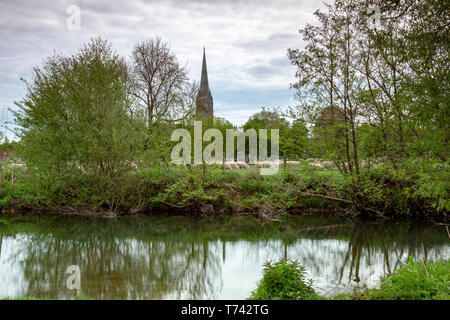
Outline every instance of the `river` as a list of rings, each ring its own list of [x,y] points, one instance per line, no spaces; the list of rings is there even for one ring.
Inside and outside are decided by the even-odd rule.
[[[329,297],[345,292],[351,292],[355,286],[377,287],[380,278],[393,272],[410,256],[430,262],[440,259],[448,259],[450,255],[450,243],[445,226],[422,222],[398,222],[394,223],[360,222],[335,217],[317,216],[295,216],[285,217],[283,222],[271,222],[247,216],[224,217],[220,216],[208,218],[163,215],[137,216],[122,218],[100,218],[73,216],[34,216],[0,217],[0,297],[32,296],[65,299],[80,295],[101,299],[246,299],[257,284],[262,275],[264,261],[285,258],[299,261],[306,268],[317,293]],[[67,268],[74,265],[80,272],[80,289],[70,289],[66,282],[72,275]]]

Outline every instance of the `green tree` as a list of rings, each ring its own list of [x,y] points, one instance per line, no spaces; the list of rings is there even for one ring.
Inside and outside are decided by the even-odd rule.
[[[355,208],[361,211],[381,213],[365,206],[372,194],[363,185],[372,184],[371,190],[380,190],[386,187],[385,170],[381,180],[363,181],[362,158],[376,156],[383,157],[387,168],[393,167],[395,173],[409,159],[424,156],[448,160],[449,109],[448,88],[449,79],[448,6],[437,0],[426,1],[412,0],[381,3],[377,1],[353,0],[336,0],[323,11],[315,11],[319,24],[307,25],[299,31],[306,44],[303,49],[288,49],[288,55],[291,62],[296,68],[298,81],[292,86],[297,90],[298,108],[290,110],[293,118],[303,119],[312,126],[312,140],[319,156],[333,160],[345,177],[347,191]],[[370,7],[375,4],[381,9],[381,25],[370,27]]]
[[[288,126],[283,126],[280,132],[280,151],[282,156],[285,152],[287,157],[293,159],[298,159],[305,158],[307,154],[308,140],[308,129],[302,121],[297,120]]]
[[[106,41],[98,38],[92,40],[71,56],[54,55],[45,59],[42,66],[34,68],[32,79],[27,85],[27,92],[23,101],[17,102],[18,110],[14,113],[17,126],[16,133],[21,141],[19,151],[22,158],[26,161],[29,168],[37,168],[40,173],[61,177],[67,172],[78,173],[82,172],[96,176],[99,184],[112,181],[126,171],[142,144],[140,128],[146,124],[130,117],[129,110],[131,103],[127,94],[127,75],[125,63],[121,57],[111,49],[111,45]]]
[[[267,141],[268,151],[270,152],[270,148],[271,134],[270,129],[279,129],[279,151],[281,157],[285,152],[288,158],[298,159],[304,157],[306,150],[308,130],[303,122],[304,121],[296,120],[291,124],[276,111],[270,111],[263,108],[262,111],[252,115],[243,127],[244,130],[255,129],[258,135],[260,129],[267,129]],[[262,137],[258,137],[258,143],[260,138]]]

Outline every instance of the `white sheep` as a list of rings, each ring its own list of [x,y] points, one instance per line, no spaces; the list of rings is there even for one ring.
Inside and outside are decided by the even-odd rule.
[[[316,169],[320,170],[325,168],[319,163],[309,163],[308,166],[308,168],[312,169]]]
[[[333,169],[334,165],[333,161],[323,161],[320,163],[323,168],[328,169]]]
[[[242,161],[237,161],[236,164],[240,167],[238,168],[247,169],[249,168],[249,166],[246,162]]]
[[[228,165],[233,169],[239,169],[239,165],[235,162],[233,161],[224,162],[226,163],[224,164]]]
[[[224,169],[227,170],[232,170],[233,169],[231,165],[229,163],[225,163],[224,165]]]

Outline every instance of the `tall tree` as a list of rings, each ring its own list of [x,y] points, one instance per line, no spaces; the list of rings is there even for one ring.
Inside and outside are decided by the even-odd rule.
[[[154,123],[163,121],[166,122],[175,122],[180,121],[186,118],[193,112],[195,104],[195,95],[198,88],[198,84],[188,82],[187,71],[186,67],[180,65],[175,55],[170,49],[169,45],[158,38],[144,41],[136,45],[132,53],[132,64],[131,71],[132,75],[131,90],[131,94],[136,98],[137,102],[146,112],[147,122],[150,129]]]
[[[353,93],[360,81],[360,77],[355,71],[353,64],[355,60],[355,32],[351,22],[353,18],[353,12],[338,0],[334,6],[328,5],[326,12],[316,11],[315,15],[319,21],[319,25],[307,25],[299,31],[306,43],[305,48],[301,50],[295,49],[288,49],[288,56],[292,64],[297,67],[296,76],[300,79],[293,86],[297,91],[297,97],[300,101],[299,107],[291,112],[294,118],[301,118],[314,126],[324,122],[324,116],[328,125],[317,127],[313,134],[323,137],[319,139],[326,145],[327,152],[325,156],[334,160],[344,173],[358,172],[358,151],[356,130],[359,109]]]
[[[21,140],[21,157],[30,164],[29,168],[39,168],[41,172],[56,173],[76,169],[106,177],[112,177],[127,169],[127,162],[132,160],[139,146],[138,123],[130,117],[128,110],[131,102],[128,98],[126,68],[123,58],[113,51],[107,41],[97,38],[84,45],[79,51],[71,56],[54,55],[45,59],[42,66],[34,68],[31,82],[26,82],[27,90],[25,98],[16,104],[19,110],[14,113],[17,126],[16,134]]]

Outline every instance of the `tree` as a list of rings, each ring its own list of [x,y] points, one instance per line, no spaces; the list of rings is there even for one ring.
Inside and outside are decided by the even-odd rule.
[[[288,49],[288,56],[292,64],[297,67],[296,76],[300,79],[293,86],[297,91],[297,97],[301,102],[297,110],[292,111],[294,118],[299,118],[314,125],[326,122],[326,126],[321,126],[316,130],[327,149],[326,157],[333,159],[343,172],[351,174],[359,171],[358,146],[356,131],[358,124],[358,104],[353,93],[360,84],[361,76],[355,72],[354,63],[355,59],[356,37],[354,28],[351,24],[354,14],[349,6],[345,5],[342,1],[336,1],[335,6],[327,5],[327,12],[316,11],[315,14],[319,21],[319,26],[307,25],[299,31],[307,45],[302,50]]]
[[[449,109],[450,53],[450,45],[448,40],[450,36],[448,1],[434,0],[407,0],[398,2],[388,2],[381,7],[384,18],[384,27],[369,34],[373,45],[375,54],[386,59],[392,71],[389,81],[394,87],[394,93],[397,98],[394,102],[399,110],[400,116],[397,116],[397,122],[403,122],[405,152],[415,156],[427,154],[429,156],[447,159],[449,155],[448,149],[450,114]],[[378,87],[383,88],[382,84]]]
[[[19,151],[23,159],[30,164],[28,168],[37,168],[43,173],[59,176],[66,171],[83,171],[98,177],[112,179],[128,169],[128,162],[132,160],[141,144],[139,133],[140,122],[130,117],[129,108],[132,102],[128,99],[126,66],[122,58],[112,50],[110,45],[107,41],[97,38],[84,45],[78,52],[68,57],[56,54],[45,59],[42,66],[33,68],[32,81],[26,82],[27,90],[24,100],[16,103],[18,110],[14,112],[17,127],[16,134],[21,140]]]
[[[159,38],[144,41],[136,45],[132,54],[131,81],[130,92],[132,96],[136,98],[138,105],[142,107],[146,112],[148,127],[151,128],[154,123],[163,122],[175,122],[183,120],[193,112],[195,105],[195,97],[198,90],[198,84],[188,82],[187,69],[179,64],[174,53],[171,52],[168,44]]]
[[[284,154],[285,151],[287,158],[297,159],[305,158],[307,152],[308,142],[308,129],[302,121],[297,120],[287,127],[283,127],[280,131],[280,152]]]
[[[288,121],[280,117],[277,112],[267,110],[264,108],[260,112],[253,114],[249,119],[243,126],[243,130],[246,131],[250,129],[254,129],[258,137],[257,144],[257,150],[259,150],[259,146],[262,138],[259,130],[263,129],[267,129],[266,143],[268,155],[271,153],[271,129],[279,129],[281,132],[281,128],[286,127],[289,125]],[[246,152],[248,153],[249,149],[248,145],[246,143]],[[280,140],[282,139],[280,133]],[[262,159],[260,154],[260,160]]]
[[[263,108],[261,112],[256,113],[250,117],[243,127],[244,130],[255,129],[258,135],[260,129],[267,129],[267,140],[266,144],[270,153],[271,147],[271,134],[270,129],[279,129],[279,150],[281,154],[287,153],[285,154],[291,158],[299,158],[303,157],[306,147],[307,134],[308,130],[302,121],[298,120],[291,125],[285,118],[281,117],[279,113],[274,110],[270,111]],[[259,135],[258,140],[258,145],[261,138]]]
[[[363,204],[372,194],[364,191],[365,172],[361,172],[361,157],[382,156],[396,171],[408,157],[429,156],[448,160],[449,119],[448,90],[449,77],[448,8],[443,1],[433,0],[428,1],[416,0],[397,1],[335,0],[325,12],[317,11],[318,25],[308,25],[299,31],[306,43],[305,49],[288,51],[288,57],[297,69],[298,82],[294,83],[300,103],[297,109],[292,109],[293,117],[307,121],[313,127],[312,138],[322,146],[321,155],[333,159],[349,183],[348,192],[354,205],[357,209],[372,210]],[[370,6],[379,5],[381,12],[381,24],[373,28],[369,24]],[[380,191],[385,178],[377,181]]]

